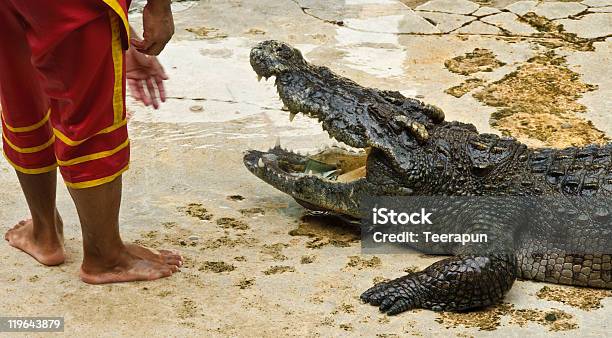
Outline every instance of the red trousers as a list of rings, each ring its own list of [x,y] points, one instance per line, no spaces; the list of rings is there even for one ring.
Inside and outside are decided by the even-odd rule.
[[[0,0],[0,88],[3,148],[5,157],[17,171],[27,174],[39,174],[51,171],[58,167],[67,185],[72,188],[88,188],[111,182],[127,170],[129,162],[129,145],[125,109],[125,76],[124,49],[127,45],[128,31],[125,0],[73,0],[51,1],[29,0]]]

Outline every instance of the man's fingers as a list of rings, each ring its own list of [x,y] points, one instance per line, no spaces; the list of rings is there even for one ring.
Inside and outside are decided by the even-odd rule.
[[[133,98],[138,101],[142,102],[146,105],[150,104],[146,95],[143,88],[142,81],[134,80],[128,80],[128,85],[132,94]]]
[[[154,68],[158,74],[158,77],[162,79],[163,80],[168,80],[169,78],[160,62],[156,59],[153,65]]]
[[[140,98],[140,102],[142,102],[145,106],[149,106],[150,105],[150,101],[148,97],[147,97],[143,86],[141,81],[139,81],[137,85],[137,89],[139,93]]]
[[[143,101],[142,99],[142,101],[145,106],[147,106],[151,105],[151,100],[149,96],[147,94],[144,88],[145,84],[146,81],[139,81],[138,85],[139,89],[142,94]]]
[[[157,109],[159,108],[159,103],[157,99],[157,95],[155,86],[152,80],[151,79],[147,79],[146,82],[147,87],[149,96],[150,97],[154,108]]]
[[[137,49],[144,49],[148,48],[148,44],[144,42],[146,41],[133,38],[131,39],[130,40],[130,44],[136,48]]]
[[[166,73],[164,69],[161,65],[160,63],[160,67],[161,71],[160,75],[163,80],[168,80],[169,78],[169,77]]]
[[[158,56],[162,51],[165,47],[166,43],[154,42],[156,43],[152,43],[143,53],[144,53],[151,56]]]
[[[130,90],[130,92],[133,98],[138,101],[143,101],[142,94],[143,94],[142,90],[143,89],[138,87],[138,81],[130,79],[128,81],[128,86]]]
[[[128,78],[128,81],[127,81],[130,93],[135,100],[141,100],[141,98],[139,96],[139,94],[136,85],[135,85],[133,80],[129,80]]]
[[[148,55],[158,55],[161,51],[160,49],[158,52],[158,48],[157,46],[158,44],[145,38],[144,40],[139,40],[133,39],[131,40],[132,44],[136,49],[138,51],[141,53]]]
[[[163,82],[164,78],[161,75],[155,77],[155,80],[158,92],[159,92],[160,100],[163,102],[167,101],[166,100],[166,95],[165,88]],[[167,78],[167,77],[165,78],[166,80]]]

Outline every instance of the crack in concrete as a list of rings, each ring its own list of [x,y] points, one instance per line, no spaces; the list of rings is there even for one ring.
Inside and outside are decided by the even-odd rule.
[[[166,99],[169,100],[189,100],[198,102],[199,101],[217,102],[221,103],[236,104],[243,104],[255,106],[261,109],[265,110],[269,110],[282,111],[282,109],[273,107],[266,106],[262,106],[256,103],[246,101],[228,100],[210,98],[200,97],[173,96],[167,96]]]
[[[477,36],[503,38],[522,38],[536,40],[566,41],[562,38],[551,36],[535,36],[531,34],[515,34],[500,26],[482,21],[481,19],[491,16],[506,12],[515,14],[520,20],[524,17],[505,9],[500,9],[500,13],[493,13],[478,17],[471,15],[477,11],[477,10],[472,13],[464,16],[471,16],[476,19],[465,23],[463,25],[448,32],[430,33],[408,32],[383,32],[356,28],[347,25],[341,20],[330,20],[322,18],[310,12],[309,7],[305,7],[300,4],[298,0],[291,0],[304,14],[322,22],[345,28],[359,32],[377,34],[385,34],[401,36],[443,36],[447,35],[464,36]],[[477,21],[484,24],[498,28],[504,34],[472,33],[456,33],[456,31]],[[578,19],[587,14],[593,14],[586,9],[586,10],[578,14],[559,19]],[[598,38],[584,39],[594,42],[600,42],[612,37],[612,33]],[[434,11],[422,11],[424,12],[448,14],[456,14],[454,13],[440,12]],[[402,3],[405,7],[410,8],[407,5]]]

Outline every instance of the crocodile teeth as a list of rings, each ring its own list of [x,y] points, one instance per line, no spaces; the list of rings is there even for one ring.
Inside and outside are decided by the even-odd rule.
[[[258,82],[262,82],[261,81],[263,77],[260,75],[257,75],[257,78]]]
[[[277,137],[275,144],[275,148],[281,148],[281,146],[280,137]]]
[[[290,122],[293,122],[294,119],[297,114],[298,113],[290,112],[289,118]]]
[[[264,167],[264,163],[262,159],[263,158],[259,158],[257,166],[261,168]]]

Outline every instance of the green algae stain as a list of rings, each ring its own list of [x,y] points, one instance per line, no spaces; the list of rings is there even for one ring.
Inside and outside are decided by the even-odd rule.
[[[503,134],[510,135],[522,139],[535,139],[545,146],[563,147],[584,145],[594,143],[603,143],[610,141],[603,132],[595,128],[592,123],[578,115],[586,111],[586,107],[577,101],[584,93],[595,90],[596,86],[582,82],[579,74],[567,68],[565,57],[556,55],[552,50],[529,59],[515,71],[506,75],[500,80],[492,83],[472,95],[478,100],[487,105],[500,108],[491,116],[491,125],[500,130]]]
[[[496,58],[492,51],[486,49],[476,48],[475,50],[464,55],[458,56],[444,62],[446,67],[451,72],[463,75],[470,75],[479,72],[490,72],[504,65],[504,63],[496,59]]]

